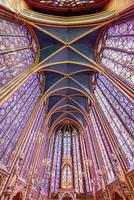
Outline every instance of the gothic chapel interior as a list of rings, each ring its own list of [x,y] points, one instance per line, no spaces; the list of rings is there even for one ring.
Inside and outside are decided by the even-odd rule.
[[[0,0],[0,200],[134,200],[134,0]]]

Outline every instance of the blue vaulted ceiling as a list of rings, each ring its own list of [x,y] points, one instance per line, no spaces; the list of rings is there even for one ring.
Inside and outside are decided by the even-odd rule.
[[[59,38],[63,41],[68,43],[85,33],[91,30],[92,30],[93,26],[81,27],[70,28],[62,27],[49,27],[39,26],[45,30],[43,31],[47,31],[49,32],[55,36]]]
[[[44,85],[45,90],[44,94],[44,98],[48,103],[48,108],[47,112],[48,120],[51,126],[54,126],[62,121],[67,120],[76,122],[83,127],[84,124],[85,114],[88,110],[88,104],[91,99],[89,98],[92,94],[92,77],[96,72],[96,70],[93,62],[95,61],[95,49],[96,43],[100,29],[95,30],[95,26],[83,27],[78,28],[78,27],[70,28],[64,27],[60,28],[56,27],[49,27],[44,25],[40,25],[36,24],[36,28],[34,28],[40,45],[40,57],[38,66],[38,70],[42,72],[45,80]]]

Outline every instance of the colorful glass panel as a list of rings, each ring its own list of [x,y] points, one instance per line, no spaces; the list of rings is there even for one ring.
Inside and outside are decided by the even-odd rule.
[[[62,188],[67,188],[65,189],[69,188],[72,188],[72,171],[70,166],[69,165],[65,165],[63,169],[62,176]]]
[[[134,71],[133,67],[134,63],[134,53],[133,55],[134,47],[134,30],[133,28],[134,24],[134,20],[123,20],[125,21],[116,22],[116,25],[115,23],[105,30],[105,34],[104,34],[103,38],[100,39],[98,47],[98,55],[101,63],[103,67],[110,69],[110,70],[122,79],[130,84],[134,85]]]
[[[18,23],[11,21],[8,19],[4,19],[0,16],[0,86],[6,85],[5,84],[9,81],[10,81],[24,71],[33,65],[35,61],[37,52],[36,42],[35,41],[33,35],[30,31],[29,28],[23,25],[18,22]]]
[[[22,165],[21,170],[20,176],[24,179],[27,180],[29,173],[30,170],[32,166],[32,162],[34,158],[36,150],[37,144],[37,140],[40,132],[39,132],[41,128],[44,118],[44,113],[45,115],[44,109],[42,106],[40,110],[38,113],[36,120],[32,129],[31,132],[29,132],[27,139],[26,139],[24,147],[22,151],[22,154],[24,158],[24,161]]]
[[[93,126],[95,131],[97,142],[99,146],[101,152],[100,157],[101,155],[103,160],[104,166],[101,166],[105,172],[105,173],[107,177],[107,182],[110,182],[114,180],[115,176],[113,170],[110,156],[112,153],[110,149],[107,141],[103,130],[99,120],[93,107],[92,107],[90,111],[90,114]]]
[[[134,122],[133,124],[134,116],[134,104],[113,85],[107,78],[100,74],[98,74],[97,80],[97,84],[95,90],[95,95],[100,105],[102,110],[108,121],[113,131],[115,138],[116,139],[118,143],[123,157],[129,169],[130,168],[134,165],[134,143],[132,137],[133,137],[134,129]]]
[[[67,131],[65,127],[61,129],[55,133],[56,135],[51,137],[50,142],[47,159],[50,159],[49,166],[45,171],[44,176],[44,190],[47,194],[48,189],[49,190],[48,186],[48,182],[49,182],[49,186],[51,189],[51,193],[56,192],[58,189],[63,188],[73,188],[78,192],[79,192],[83,193],[84,189],[84,187],[83,180],[86,179],[86,183],[88,184],[85,191],[89,192],[91,191],[90,184],[90,175],[88,167],[82,168],[82,163],[87,157],[86,149],[84,140],[83,139],[81,144],[80,140],[84,137],[79,135],[77,130],[75,128],[71,129],[71,126]],[[81,156],[80,147],[82,150],[83,156]],[[87,177],[83,175],[87,173]],[[49,176],[47,175],[49,172]],[[74,177],[73,175],[74,172]]]
[[[15,94],[11,96],[3,106],[1,106],[0,113],[0,123],[1,121],[0,134],[1,141],[0,148],[0,159],[3,164],[5,164],[9,163],[12,159],[13,155],[13,151],[15,150],[17,142],[18,142],[21,135],[25,127],[31,113],[38,99],[41,92],[41,88],[39,75],[40,74],[36,73],[30,77],[16,92]]]

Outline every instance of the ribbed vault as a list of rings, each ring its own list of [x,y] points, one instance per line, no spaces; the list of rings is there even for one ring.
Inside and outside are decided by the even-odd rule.
[[[92,93],[93,89],[93,84],[92,80],[94,75],[98,72],[98,68],[95,64],[95,46],[97,42],[97,38],[99,33],[99,26],[92,26],[80,28],[59,28],[47,27],[40,25],[35,24],[35,31],[39,40],[41,50],[40,51],[40,63],[36,66],[34,70],[41,72],[44,80],[44,92],[42,100],[48,103],[48,108],[47,112],[46,123],[50,123],[53,128],[61,120],[67,119],[71,121],[77,121],[77,123],[83,126],[86,118],[86,114],[89,108],[90,101],[93,101]]]
[[[53,26],[35,21],[34,22],[23,19],[18,15],[14,17],[11,13],[9,18],[4,16],[5,12],[1,18],[3,31],[0,35],[2,39],[3,45],[1,49],[2,70],[6,71],[8,77],[8,70],[12,73],[12,68],[16,74],[7,80],[7,83],[3,82],[1,93],[3,98],[0,103],[2,106],[0,120],[1,118],[0,157],[4,176],[0,174],[0,182],[3,178],[1,194],[3,199],[12,199],[17,187],[21,182],[24,190],[24,199],[60,199],[59,195],[68,196],[67,189],[74,195],[74,199],[79,199],[85,197],[100,199],[112,199],[111,187],[115,184],[115,190],[118,185],[125,195],[133,193],[133,183],[128,175],[134,168],[133,117],[133,84],[132,86],[133,77],[132,70],[130,70],[134,56],[128,54],[133,54],[133,46],[131,40],[134,33],[133,28],[134,21],[122,15],[121,21],[114,22],[115,18],[104,22],[100,18],[100,23],[84,24],[81,26]],[[17,54],[20,50],[27,49],[32,51],[26,51],[24,58],[21,63],[23,53]],[[11,188],[13,194],[8,194]],[[22,40],[22,36],[25,42],[21,44]],[[16,70],[20,65],[20,71]],[[120,37],[119,43],[116,38]],[[30,57],[31,62],[26,58]],[[27,45],[23,46],[26,41]],[[2,77],[5,78],[4,72]],[[131,15],[130,11],[127,15]],[[12,22],[15,18],[16,22]],[[8,41],[9,45],[4,41]],[[65,176],[66,180],[62,180]],[[114,35],[116,31],[116,37]]]

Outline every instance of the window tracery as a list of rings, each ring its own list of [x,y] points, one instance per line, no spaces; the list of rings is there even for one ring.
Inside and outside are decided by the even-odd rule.
[[[87,135],[88,143],[90,147],[91,161],[90,159],[91,164],[90,162],[91,168],[94,170],[92,171],[94,178],[93,176],[91,182],[92,186],[92,190],[99,190],[101,187],[99,179],[98,170],[99,172],[99,166],[97,157],[95,149],[94,141],[92,137],[92,134],[91,129],[92,131],[91,127],[89,130],[88,125],[86,125],[86,131]]]
[[[40,109],[37,117],[33,127],[30,133],[25,142],[24,148],[22,150],[22,154],[24,158],[24,160],[21,167],[20,175],[23,179],[27,180],[29,173],[29,169],[31,169],[32,163],[35,155],[37,143],[37,141],[40,131],[44,118],[45,113],[44,111],[44,107],[43,105]],[[37,177],[36,178],[37,180]]]
[[[134,32],[133,28],[134,24],[134,20],[130,19],[131,20],[117,22],[117,23],[112,25],[105,30],[105,34],[103,36],[100,40],[98,46],[97,53],[99,57],[99,61],[102,65],[104,67],[109,69],[119,77],[130,84],[133,85],[134,81],[134,71],[133,67],[134,61],[134,57],[133,53],[134,47]]]
[[[20,23],[13,22],[8,19],[0,18],[0,68],[0,86],[6,85],[5,84],[9,81],[10,81],[24,71],[33,65],[36,59],[37,49],[37,45],[32,33],[30,32],[29,28],[25,26]]]
[[[64,188],[68,189],[73,187],[72,182],[72,171],[70,166],[69,165],[65,165],[62,172],[62,188]]]
[[[84,138],[80,135],[80,140],[81,150],[83,161],[84,159],[83,166],[83,174],[82,174],[85,179],[86,192],[87,191],[88,192],[92,191],[92,187],[90,178],[90,174],[89,167],[90,167],[87,161],[88,161],[86,149],[85,144]]]
[[[74,179],[76,186],[76,190],[77,192],[81,192],[82,194],[83,190],[83,173],[81,164],[80,155],[80,147],[79,140],[79,136],[78,136],[76,131],[73,131],[72,142],[73,140],[73,150],[74,166],[74,171],[75,181]]]
[[[107,78],[100,74],[98,74],[97,79],[97,84],[95,90],[95,95],[100,105],[102,110],[108,121],[113,131],[115,138],[117,141],[121,151],[123,157],[128,167],[129,168],[133,167],[134,161],[134,146],[133,139],[132,139],[134,131],[133,120],[134,114],[133,116],[134,107],[133,103],[114,86]]]
[[[48,152],[48,156],[45,164],[44,183],[44,190],[47,194],[50,190],[53,192],[60,188],[75,188],[76,192],[80,193],[89,192],[92,190],[92,185],[89,167],[86,162],[88,158],[86,150],[84,137],[79,133],[77,129],[71,127],[66,129],[67,125],[65,125],[64,128],[57,131],[51,137]],[[107,120],[113,131],[116,140],[118,144],[125,162],[129,169],[134,166],[134,144],[132,138],[134,135],[134,106],[132,102],[110,82],[107,78],[100,74],[97,74],[97,84],[95,88],[94,93]],[[21,88],[2,106],[0,113],[1,127],[0,155],[2,163],[9,166],[13,158],[16,145],[24,129],[26,123],[38,99],[41,92],[41,88],[38,74],[36,73],[25,82]],[[125,51],[132,51],[133,47],[129,40],[133,38],[130,36],[125,36],[125,29],[129,30],[129,33],[133,34],[131,27],[131,22],[129,28],[127,22],[127,29],[125,25],[123,25],[123,30],[121,25],[113,28],[114,29],[109,28],[108,33],[104,36],[107,49],[100,53],[100,57],[103,54],[105,61],[107,60],[106,65],[107,66],[117,65],[114,72],[131,82],[133,81],[133,77],[127,76],[125,69],[130,75],[132,71],[127,71],[131,66],[133,59],[132,54]],[[111,150],[109,146],[106,138],[103,132],[103,128],[100,122],[96,112],[92,106],[90,109],[90,115],[103,160],[106,172],[108,183],[114,180],[115,176],[110,159]],[[28,178],[28,174],[36,149],[36,141],[38,132],[40,129],[44,116],[42,107],[31,132],[31,133],[25,142],[23,153],[25,160],[21,169],[21,175],[26,181]],[[29,45],[30,40],[26,40],[24,44],[23,42],[19,45]],[[11,47],[15,48],[18,41],[17,38]],[[94,155],[94,164],[95,162],[95,153],[92,147],[92,155]],[[95,166],[96,176],[98,172],[97,163]],[[121,40],[118,38],[118,34],[122,34]],[[125,50],[124,52],[119,50],[122,48]],[[7,37],[3,38],[4,43]],[[18,58],[22,56],[18,54]],[[110,39],[114,37],[114,40]],[[118,52],[115,48],[118,48]],[[26,56],[28,52],[26,52]],[[99,187],[100,183],[98,183]]]
[[[92,191],[91,190],[90,181],[90,174],[88,166],[86,166],[86,163],[82,168],[82,162],[84,162],[88,159],[85,144],[85,142],[82,135],[79,134],[77,129],[75,128],[69,127],[69,128],[65,125],[63,128],[55,133],[50,140],[50,144],[49,147],[50,148],[51,145],[51,153],[50,150],[49,148],[48,152],[47,160],[49,159],[51,160],[49,166],[50,171],[48,169],[45,171],[44,178],[45,181],[44,186],[44,190],[47,192],[47,189],[45,190],[47,187],[48,181],[51,186],[51,192],[53,192],[61,188],[73,188],[77,191],[75,192],[79,192],[83,193],[85,189],[88,192]],[[48,170],[50,173],[50,175],[48,178]],[[86,188],[85,188],[84,179],[86,184]]]
[[[14,95],[11,96],[3,106],[1,106],[0,113],[0,119],[1,123],[0,132],[0,137],[1,141],[0,148],[0,159],[2,163],[6,165],[9,164],[12,159],[15,148],[20,136],[24,129],[26,125],[26,123],[38,99],[41,92],[41,86],[39,80],[39,75],[40,74],[36,73],[30,77],[17,91]]]
[[[51,170],[53,155],[53,151],[55,139],[55,135],[53,134],[51,137],[51,139],[49,143],[49,146],[46,160],[45,161],[45,166],[44,181],[44,191],[47,195],[48,194],[50,181],[51,175]]]
[[[107,141],[107,140],[104,134],[103,129],[97,116],[95,111],[93,107],[91,107],[90,114],[91,119],[94,129],[96,136],[98,146],[99,145],[101,153],[100,156],[102,156],[103,161],[104,165],[105,166],[101,166],[101,168],[103,167],[105,171],[107,178],[107,182],[112,182],[114,180],[115,176],[112,165],[110,156],[112,153]]]

